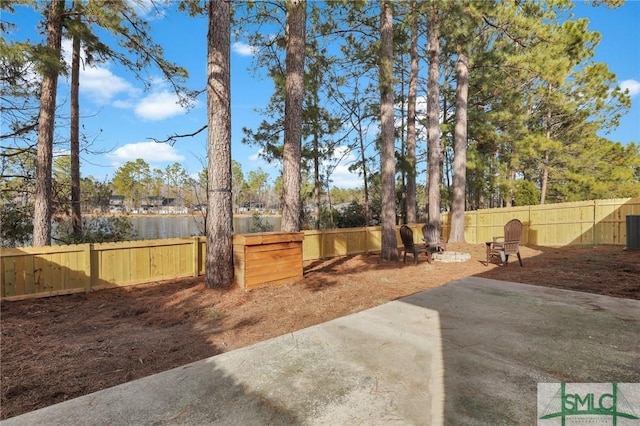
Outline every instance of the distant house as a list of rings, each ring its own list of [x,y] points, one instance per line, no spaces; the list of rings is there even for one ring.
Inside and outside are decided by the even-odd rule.
[[[140,208],[133,209],[130,213],[137,214],[188,214],[188,208],[183,205],[182,199],[178,198],[167,198],[159,196],[148,196],[143,198]],[[123,213],[127,211],[124,196],[116,195],[112,195],[109,201],[109,213]]]
[[[109,201],[109,212],[112,213],[121,213],[125,212],[125,197],[120,195],[111,195]]]
[[[188,214],[188,208],[184,207],[182,199],[178,198],[164,198],[162,204],[160,211],[161,214]]]

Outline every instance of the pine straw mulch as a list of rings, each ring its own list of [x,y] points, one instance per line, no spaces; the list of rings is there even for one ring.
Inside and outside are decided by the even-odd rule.
[[[204,290],[203,278],[151,283],[134,287],[105,290],[90,293],[14,302],[3,301],[0,306],[1,319],[0,364],[1,385],[0,418],[4,419],[218,354],[362,310],[417,292],[433,288],[463,277],[473,276],[588,292],[616,297],[640,299],[640,251],[625,251],[619,246],[549,248],[522,247],[524,267],[520,268],[515,258],[507,268],[493,264],[484,266],[484,245],[450,244],[447,249],[472,253],[472,260],[462,263],[426,263],[424,256],[418,265],[399,262],[381,262],[378,254],[360,255],[306,263],[304,279],[287,286],[261,288],[248,293],[236,287],[225,290]]]

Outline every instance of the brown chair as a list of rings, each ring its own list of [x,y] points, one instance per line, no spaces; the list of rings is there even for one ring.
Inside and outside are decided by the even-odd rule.
[[[504,236],[498,237],[494,237],[492,242],[486,242],[487,266],[488,266],[490,259],[494,257],[500,257],[502,264],[506,267],[508,264],[509,255],[516,254],[518,258],[521,268],[523,265],[519,249],[519,247],[523,231],[523,225],[521,221],[517,219],[511,219],[504,227]]]
[[[419,253],[427,251],[425,247],[421,247],[415,244],[413,237],[413,231],[410,227],[406,225],[402,225],[400,229],[400,233],[402,242],[404,246],[404,252],[403,263],[406,263],[406,257],[408,252],[413,253],[414,259],[414,264],[418,264],[418,257]]]
[[[428,253],[429,261],[431,261],[432,255],[435,252],[442,252],[446,251],[446,244],[443,237],[441,237],[438,227],[432,224],[425,224],[422,228],[423,238],[424,243],[425,241],[425,247]]]

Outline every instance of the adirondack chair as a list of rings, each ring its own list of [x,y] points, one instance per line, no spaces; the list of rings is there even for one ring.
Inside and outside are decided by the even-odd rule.
[[[497,258],[498,256],[505,267],[508,265],[508,261],[509,255],[516,254],[518,258],[521,268],[523,265],[519,249],[519,247],[523,230],[523,225],[521,221],[517,219],[511,219],[504,227],[504,236],[494,237],[492,242],[486,242],[487,267],[492,258]]]
[[[422,228],[423,238],[425,245],[426,249],[428,253],[429,260],[431,260],[433,253],[438,252],[442,252],[446,251],[446,244],[443,237],[441,237],[438,229],[435,225],[431,224],[425,224]]]
[[[403,263],[407,263],[406,262],[407,253],[413,253],[414,259],[414,264],[418,264],[418,257],[419,253],[426,251],[425,246],[421,247],[415,244],[413,237],[413,231],[410,227],[406,225],[402,225],[400,229],[400,234],[402,242],[404,246],[404,250]],[[429,263],[431,258],[428,258]]]

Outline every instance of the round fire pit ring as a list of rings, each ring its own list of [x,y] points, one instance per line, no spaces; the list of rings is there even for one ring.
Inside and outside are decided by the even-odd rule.
[[[471,259],[471,255],[469,253],[452,251],[447,251],[443,252],[439,252],[433,253],[433,260],[446,263],[465,262]]]

